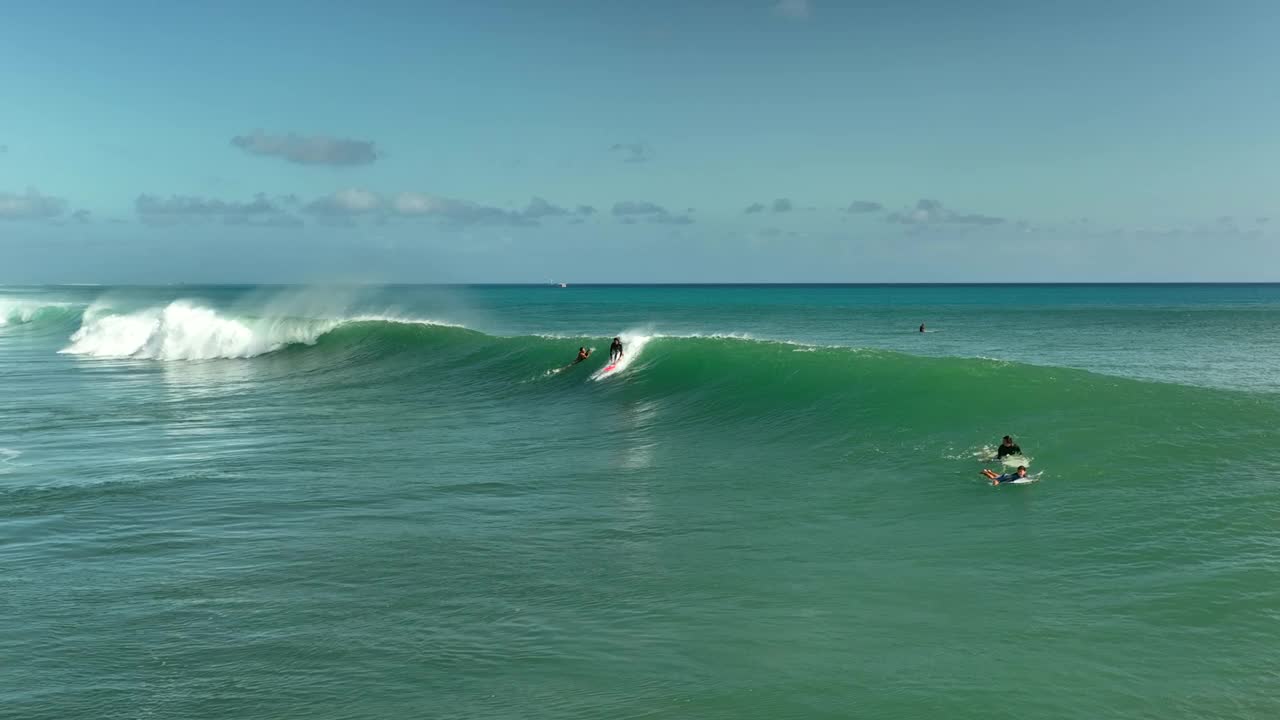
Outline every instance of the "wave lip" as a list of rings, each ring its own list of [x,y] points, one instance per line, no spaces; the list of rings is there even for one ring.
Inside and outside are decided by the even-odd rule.
[[[42,302],[27,300],[0,300],[0,327],[12,324],[27,324],[35,322],[41,315],[52,312],[60,312],[72,307],[72,303],[52,302]]]

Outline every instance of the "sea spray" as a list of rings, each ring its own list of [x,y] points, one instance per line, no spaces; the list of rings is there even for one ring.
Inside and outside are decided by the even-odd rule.
[[[358,323],[386,323],[410,325],[448,326],[450,324],[421,319],[361,315],[347,318],[251,317],[234,317],[191,301],[179,300],[164,306],[123,313],[117,313],[101,306],[94,306],[85,311],[81,327],[70,337],[71,343],[59,352],[103,358],[128,358],[166,360],[170,361],[251,358],[278,350],[291,345],[313,345],[322,336],[340,326]]]
[[[591,379],[599,380],[615,376],[623,372],[635,362],[643,351],[645,347],[654,337],[653,333],[644,334],[640,331],[622,332],[618,337],[623,346],[622,356],[616,362],[609,364],[592,374]],[[609,367],[614,368],[606,373],[604,370]]]
[[[164,360],[200,360],[220,358],[250,358],[296,343],[313,344],[317,337],[333,327],[332,322],[272,319],[249,320],[225,317],[214,310],[185,301],[175,301],[163,307],[122,314],[103,312],[86,313],[84,323],[71,338],[71,344],[63,349],[64,353],[109,358],[140,358]]]

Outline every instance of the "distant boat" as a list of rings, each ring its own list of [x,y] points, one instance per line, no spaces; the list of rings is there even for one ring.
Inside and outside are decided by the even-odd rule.
[[[567,283],[559,282],[561,283],[557,283],[558,287],[562,288],[566,288],[568,287]]]

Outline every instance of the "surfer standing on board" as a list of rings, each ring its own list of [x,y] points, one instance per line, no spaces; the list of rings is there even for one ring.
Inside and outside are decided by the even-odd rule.
[[[983,469],[982,472],[988,479],[992,480],[992,485],[998,485],[1002,483],[1011,482],[1026,478],[1026,466],[1019,466],[1015,472],[1000,475],[988,469]]]
[[[619,337],[615,337],[612,342],[610,348],[610,363],[616,363],[623,357],[623,345]]]

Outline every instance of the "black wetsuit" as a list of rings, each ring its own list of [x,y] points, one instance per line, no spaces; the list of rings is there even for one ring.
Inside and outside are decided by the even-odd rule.
[[[1002,445],[998,448],[997,455],[997,459],[1002,459],[1008,456],[1014,456],[1021,455],[1022,452],[1020,447],[1016,444],[1008,445]]]
[[[621,341],[616,340],[611,344],[610,353],[611,360],[615,362],[622,357],[623,351],[623,347]]]

